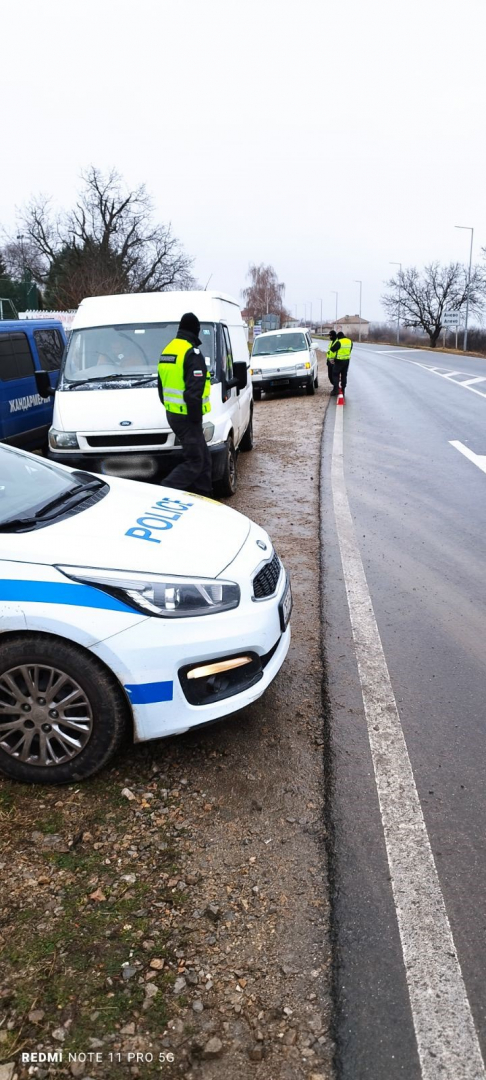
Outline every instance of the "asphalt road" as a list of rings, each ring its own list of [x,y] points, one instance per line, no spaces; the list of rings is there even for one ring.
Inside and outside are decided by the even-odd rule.
[[[440,887],[483,1057],[486,1053],[486,837],[485,760],[486,577],[484,571],[486,519],[486,415],[486,361],[442,353],[354,345],[343,417],[344,483],[363,566]],[[329,718],[332,753],[328,765],[335,956],[336,1029],[339,1075],[347,1080],[444,1077],[448,1080],[484,1075],[479,1064],[444,1062],[437,1064],[416,1043],[420,1022],[410,1006],[410,961],[404,962],[404,933],[400,934],[396,908],[396,886],[387,851],[375,776],[377,765],[371,750],[344,583],[331,480],[335,420],[340,408],[332,401],[325,420],[322,471],[323,605],[328,672]]]

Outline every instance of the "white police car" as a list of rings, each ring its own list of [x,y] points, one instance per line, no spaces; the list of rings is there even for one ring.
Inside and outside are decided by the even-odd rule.
[[[171,735],[234,712],[261,696],[280,668],[289,649],[291,596],[288,577],[265,531],[244,516],[220,504],[173,490],[118,478],[103,478],[48,462],[23,451],[0,445],[0,769],[17,780],[55,784],[81,780],[101,768],[114,752],[130,725],[136,741]]]

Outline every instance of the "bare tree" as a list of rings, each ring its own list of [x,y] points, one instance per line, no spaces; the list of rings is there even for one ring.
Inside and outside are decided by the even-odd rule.
[[[92,166],[82,177],[82,187],[76,204],[70,212],[54,214],[49,198],[41,197],[32,199],[21,215],[20,224],[24,238],[23,253],[24,265],[35,280],[47,286],[46,299],[55,306],[76,307],[84,296],[123,292],[162,291],[195,287],[191,271],[192,263],[173,234],[171,224],[153,224],[153,204],[143,184],[132,192],[126,187],[115,169],[106,175]],[[10,247],[16,243],[11,238]]]
[[[428,335],[431,347],[435,348],[443,324],[442,319],[445,310],[460,312],[466,305],[467,295],[469,290],[469,311],[478,314],[483,308],[486,279],[485,272],[479,267],[474,267],[471,272],[471,278],[468,289],[468,272],[465,267],[458,263],[451,263],[445,267],[434,261],[426,266],[422,274],[414,267],[404,269],[385,283],[389,292],[382,297],[382,304],[388,315],[395,320],[399,318],[404,325],[411,328],[420,328]]]
[[[273,313],[287,318],[287,313],[284,307],[283,298],[285,291],[285,283],[279,283],[275,269],[271,265],[257,264],[250,264],[247,276],[250,280],[249,286],[242,290],[242,295],[245,301],[245,307],[242,314],[246,318],[252,318],[257,322],[264,314]]]
[[[15,281],[22,281],[27,277],[35,281],[41,282],[43,269],[42,262],[31,241],[27,236],[18,235],[14,238],[9,238],[2,249],[3,262],[10,277]]]

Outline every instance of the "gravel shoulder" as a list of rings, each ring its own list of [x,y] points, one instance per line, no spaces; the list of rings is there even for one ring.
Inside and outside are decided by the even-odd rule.
[[[319,462],[321,430],[328,399],[327,386],[313,397],[292,395],[255,404],[255,449],[239,458],[239,491],[230,504],[266,527],[293,579],[292,648],[282,671],[261,701],[223,722],[182,736],[125,750],[105,773],[77,788],[31,790],[0,780],[0,950],[0,1078],[46,1077],[183,1076],[190,1080],[331,1080],[333,1049],[330,1033],[331,964],[323,807],[323,738],[319,579]],[[61,1050],[63,1062],[35,1066],[18,1064],[20,1051]],[[67,1061],[68,1053],[91,1053],[91,1059]],[[325,364],[321,355],[320,376],[324,383]],[[159,1064],[159,1053],[175,1058]]]

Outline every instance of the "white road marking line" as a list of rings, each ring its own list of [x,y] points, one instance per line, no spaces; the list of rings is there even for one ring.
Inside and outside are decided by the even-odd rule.
[[[469,386],[477,383],[484,382],[486,381],[486,377],[475,377],[462,381],[462,385]]]
[[[450,444],[458,450],[481,470],[486,473],[486,455],[477,455],[462,443],[462,442],[454,440],[455,441],[450,440]]]
[[[470,392],[474,393],[486,399],[486,392],[480,391],[470,384],[480,379],[467,379],[462,381],[452,378],[452,375],[469,375],[470,373],[460,371],[458,372],[447,373],[437,368],[407,358],[403,356],[397,356],[402,361],[421,368],[448,380],[454,384],[465,388]],[[379,356],[387,352],[392,353],[392,350],[383,350],[379,352],[375,350],[366,350]],[[415,350],[406,350],[410,352]],[[394,355],[398,353],[395,350]]]
[[[413,1019],[423,1080],[485,1080],[486,1072],[425,824],[358,545],[345,485],[343,447],[343,409],[338,409],[335,416],[331,473],[334,510],[358,669],[379,801]]]

